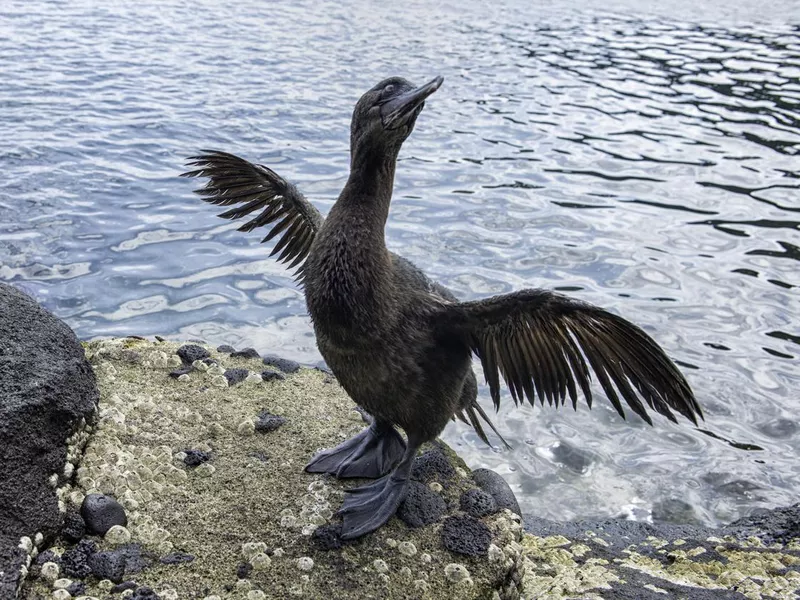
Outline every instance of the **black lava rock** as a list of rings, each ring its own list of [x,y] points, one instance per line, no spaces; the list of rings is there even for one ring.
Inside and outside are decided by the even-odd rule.
[[[73,332],[66,324],[38,305],[35,299],[12,286],[0,282],[0,428],[0,535],[0,598],[14,598],[22,576],[22,569],[27,559],[25,552],[18,547],[21,537],[40,531],[47,540],[58,534],[63,522],[54,488],[47,482],[51,474],[63,472],[66,453],[66,440],[78,427],[82,418],[90,422],[99,397],[93,371],[86,359],[84,350]]]
[[[89,563],[92,572],[99,580],[107,579],[115,583],[119,583],[123,580],[125,572],[126,561],[125,557],[122,553],[105,551],[94,553],[90,558]]]
[[[130,596],[131,600],[161,600],[161,598],[155,591],[145,585],[136,589],[131,597]]]
[[[92,573],[92,569],[90,565],[90,559],[97,551],[97,546],[92,540],[81,540],[77,545],[62,554],[61,559],[61,565],[63,573],[68,576],[82,579],[88,576]]]
[[[422,483],[428,483],[432,481],[437,481],[440,483],[445,483],[455,475],[455,470],[443,453],[437,450],[431,450],[424,453],[415,459],[412,467],[411,478]]]
[[[174,552],[164,556],[159,560],[163,564],[177,564],[188,563],[194,561],[195,557],[191,554],[178,552]]]
[[[231,354],[235,352],[236,352],[235,348],[229,345],[225,344],[218,346],[216,350],[221,353],[226,353]]]
[[[196,360],[202,360],[210,357],[210,353],[202,347],[194,344],[186,344],[177,349],[177,354],[185,365],[191,365]]]
[[[268,370],[264,370],[261,372],[262,380],[266,382],[274,380],[285,380],[285,374],[276,371]]]
[[[187,366],[170,372],[169,377],[176,379],[182,375],[188,374],[193,370],[191,366]]]
[[[253,348],[245,348],[244,350],[231,352],[231,357],[240,358],[260,358],[259,353]]]
[[[126,581],[115,585],[111,587],[109,591],[113,594],[117,594],[130,589],[131,590],[135,589],[139,586],[136,582],[132,581]]]
[[[70,594],[73,597],[84,595],[86,590],[86,586],[84,582],[75,581],[66,588],[66,589]]]
[[[341,548],[344,542],[341,538],[341,524],[336,525],[325,525],[317,528],[312,535],[312,541],[316,547],[322,550],[332,550]]]
[[[83,518],[79,512],[72,510],[66,514],[64,524],[62,531],[62,535],[64,539],[71,543],[77,543],[86,534],[86,525]]]
[[[770,510],[760,510],[750,515],[737,520],[726,528],[739,537],[757,536],[767,544],[788,544],[791,540],[800,538],[800,503],[791,506]]]
[[[237,579],[247,579],[252,571],[254,566],[248,562],[240,563],[237,568]]]
[[[183,460],[186,465],[190,467],[196,467],[205,462],[210,461],[210,454],[204,451],[198,450],[188,449],[184,451],[186,455]]]
[[[276,430],[288,421],[283,417],[269,413],[268,411],[261,411],[255,424],[255,430],[262,433],[270,432]]]
[[[34,560],[34,564],[40,566],[47,562],[52,562],[61,565],[61,557],[57,555],[51,550],[46,550],[38,554]]]
[[[427,486],[417,481],[411,480],[409,486],[405,500],[400,506],[397,512],[398,517],[411,527],[420,527],[438,521],[446,511],[446,503],[440,495],[434,492]]]
[[[473,479],[478,486],[492,496],[496,503],[498,510],[508,509],[522,517],[520,508],[516,498],[508,483],[497,473],[489,469],[477,469],[472,472]]]
[[[150,558],[143,554],[142,546],[137,543],[130,543],[121,546],[115,549],[114,553],[125,558],[125,574],[128,575],[138,573],[149,567],[151,564]]]
[[[299,363],[291,360],[273,356],[268,356],[263,359],[263,363],[266,365],[275,367],[286,373],[294,373],[300,369]]]
[[[445,548],[453,552],[470,556],[486,556],[491,542],[491,532],[484,523],[470,516],[451,516],[444,521],[441,532],[442,543]]]
[[[480,489],[472,489],[464,492],[460,498],[460,506],[461,510],[470,515],[477,518],[483,517],[497,512],[497,506],[495,501],[491,494]]]
[[[113,498],[109,496],[101,494],[89,494],[84,499],[80,511],[89,532],[103,536],[113,525],[127,526],[127,517],[124,508]]]
[[[249,374],[249,370],[243,368],[225,369],[224,375],[227,380],[229,385],[233,386],[245,380]]]

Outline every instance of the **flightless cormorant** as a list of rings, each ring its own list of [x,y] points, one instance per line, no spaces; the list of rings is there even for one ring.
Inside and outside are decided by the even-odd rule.
[[[472,355],[479,357],[495,408],[499,406],[501,377],[516,404],[525,399],[562,407],[568,396],[576,408],[579,390],[591,407],[590,370],[615,408],[624,417],[620,396],[642,419],[652,424],[644,404],[675,422],[674,410],[695,423],[703,415],[686,380],[665,353],[645,332],[625,319],[590,304],[545,289],[528,289],[475,301],[459,302],[446,288],[426,277],[416,266],[386,249],[384,229],[389,212],[397,157],[427,99],[443,83],[441,76],[418,88],[398,76],[380,82],[360,98],[352,115],[350,142],[351,159],[349,180],[325,219],[294,186],[270,169],[227,153],[209,150],[189,159],[189,177],[208,177],[207,185],[197,191],[205,201],[222,206],[237,205],[218,216],[235,219],[256,213],[240,230],[272,226],[264,241],[279,237],[272,253],[297,269],[322,356],[348,395],[373,417],[370,427],[336,447],[316,454],[305,470],[345,477],[378,478],[371,484],[349,490],[339,514],[343,516],[342,538],[355,538],[380,528],[396,511],[406,493],[412,463],[421,444],[434,439],[454,416],[472,425],[481,439],[489,443],[481,421],[495,429],[477,401],[477,383],[472,368]],[[407,443],[394,427],[405,430]]]

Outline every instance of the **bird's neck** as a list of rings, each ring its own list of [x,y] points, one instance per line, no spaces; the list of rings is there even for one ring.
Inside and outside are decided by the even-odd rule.
[[[362,217],[370,220],[382,232],[388,217],[393,189],[397,153],[369,152],[358,152],[353,154],[349,178],[341,198],[344,202],[346,209],[357,210]]]

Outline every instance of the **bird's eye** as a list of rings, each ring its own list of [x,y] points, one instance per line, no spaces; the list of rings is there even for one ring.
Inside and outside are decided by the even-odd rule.
[[[389,84],[384,87],[383,92],[385,94],[389,94],[393,92],[395,88],[396,87],[392,84]]]

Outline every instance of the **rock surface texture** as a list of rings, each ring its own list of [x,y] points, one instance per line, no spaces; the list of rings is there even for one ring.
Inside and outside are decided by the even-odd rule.
[[[127,512],[127,526],[115,526],[103,537],[86,535],[82,541],[59,539],[33,566],[20,597],[31,600],[59,597],[58,585],[72,585],[77,598],[126,597],[151,600],[382,599],[456,600],[666,598],[795,598],[800,584],[800,543],[797,528],[800,506],[771,512],[719,530],[685,527],[662,527],[622,521],[558,523],[531,518],[524,532],[520,518],[508,509],[516,504],[500,480],[482,471],[476,475],[444,444],[427,445],[412,472],[414,494],[402,514],[376,532],[352,542],[341,541],[336,514],[346,489],[363,482],[305,473],[303,467],[317,449],[335,445],[364,427],[362,416],[329,374],[303,367],[281,379],[265,380],[256,374],[232,386],[224,374],[230,368],[258,373],[261,359],[203,347],[179,352],[179,344],[129,339],[86,343],[86,353],[97,374],[101,396],[99,421],[93,427],[73,484],[63,493],[70,511],[78,510],[87,494],[102,493],[115,497]],[[284,419],[277,429],[257,426],[266,417]],[[182,364],[189,369],[176,378],[168,375]]]
[[[77,460],[81,439],[78,430],[90,418],[97,405],[98,397],[94,373],[85,358],[83,348],[69,327],[37,304],[35,300],[13,287],[0,283],[0,599],[13,598],[37,543],[53,537],[62,528],[63,516],[59,509],[58,487],[72,478],[74,466],[68,459]]]

